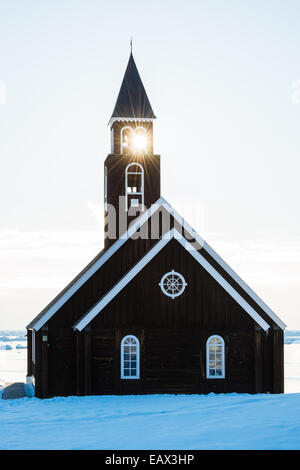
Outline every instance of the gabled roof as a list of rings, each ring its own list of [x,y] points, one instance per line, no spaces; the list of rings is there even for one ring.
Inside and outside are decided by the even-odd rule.
[[[95,258],[70,282],[25,328],[38,330],[45,325],[45,324],[73,295],[109,258],[138,230],[140,226],[144,224],[149,217],[156,212],[156,210],[160,207],[164,200],[161,198],[145,212],[139,216],[134,224],[107,250],[101,250]]]
[[[171,206],[164,198],[159,198],[157,202],[151,206],[148,210],[141,214],[125,233],[107,250],[102,250],[87,267],[83,269],[79,275],[35,318],[26,328],[32,328],[38,331],[93,274],[136,232],[159,209],[164,208],[169,214],[173,216],[177,223],[183,227],[185,232],[189,234],[191,239],[195,239],[198,243],[211,257],[237,284],[281,329],[285,329],[286,325],[263,301],[207,243],[196,232]]]
[[[180,223],[189,234],[195,238],[195,239],[214,260],[225,270],[229,275],[254,301],[269,316],[281,329],[285,329],[286,325],[272,310],[251,288],[238,275],[213,249],[180,215],[178,212],[177,213],[165,199],[162,206],[172,214],[175,219]]]
[[[115,120],[119,118],[124,119],[124,118],[143,119],[151,120],[156,118],[154,114],[141,79],[134,60],[132,53],[131,53],[116,103],[114,110],[111,117],[111,120]]]
[[[81,331],[99,314],[140,271],[167,245],[171,239],[176,239],[194,258],[236,301],[256,322],[260,326],[266,331],[270,326],[241,296],[208,262],[186,239],[186,238],[173,228],[163,236],[136,265],[128,271],[114,287],[97,302],[95,306],[91,309],[74,325],[74,329]]]
[[[56,312],[76,291],[93,273],[96,266],[98,270],[98,265],[103,264],[104,257],[102,257],[105,251],[103,248],[90,263],[68,284],[47,306],[25,327],[29,329],[35,329],[37,332]]]

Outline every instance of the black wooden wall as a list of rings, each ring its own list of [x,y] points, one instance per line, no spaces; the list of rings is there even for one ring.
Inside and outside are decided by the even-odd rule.
[[[141,256],[146,244],[151,245],[156,240],[135,241],[129,240],[118,253],[75,294],[48,323],[44,331],[48,336],[48,342],[42,342],[42,331],[36,335],[38,362],[35,375],[37,396],[71,395],[80,394],[158,393],[261,392],[283,392],[283,332],[273,325],[266,334],[232,298],[191,256],[176,240],[172,240],[82,332],[74,332],[72,326]],[[120,344],[124,335],[134,334],[139,338],[141,346],[141,380],[120,380]],[[206,379],[206,340],[213,333],[223,337],[226,347],[226,379]],[[183,294],[173,300],[162,293],[158,284],[163,274],[173,269],[181,273],[188,284]]]

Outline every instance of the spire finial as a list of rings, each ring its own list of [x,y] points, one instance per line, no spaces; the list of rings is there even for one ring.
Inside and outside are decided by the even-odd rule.
[[[132,52],[132,38],[131,36],[130,42],[131,54]]]

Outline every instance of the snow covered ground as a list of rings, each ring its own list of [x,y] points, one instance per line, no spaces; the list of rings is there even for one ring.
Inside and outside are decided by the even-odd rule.
[[[285,393],[300,393],[300,344],[296,344],[292,343],[293,344],[285,344],[284,352],[285,356],[284,364],[285,370],[284,369],[285,376],[285,380],[284,385],[285,389]]]
[[[132,449],[300,449],[300,332],[290,332],[286,335],[285,354],[285,395],[249,395],[245,394],[209,395],[176,395],[71,397],[42,400],[34,398],[27,398],[16,400],[0,400],[0,449],[107,449],[111,450]],[[17,349],[15,345],[23,343],[17,336],[2,341],[0,331],[0,385],[10,381],[25,380],[26,349]],[[10,345],[13,349],[2,349],[2,345]]]
[[[26,398],[17,400],[0,401],[0,449],[107,449],[111,450],[136,449],[300,449],[300,394],[274,395],[253,395],[239,394],[217,395],[176,395],[71,397],[42,400]]]

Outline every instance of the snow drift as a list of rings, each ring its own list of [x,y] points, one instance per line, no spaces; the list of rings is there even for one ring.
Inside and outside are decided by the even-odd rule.
[[[217,395],[204,395],[97,396],[57,398],[42,400],[36,398],[0,401],[0,449],[106,449],[110,450],[133,449],[300,449],[300,394],[276,395],[251,395],[237,394]]]

